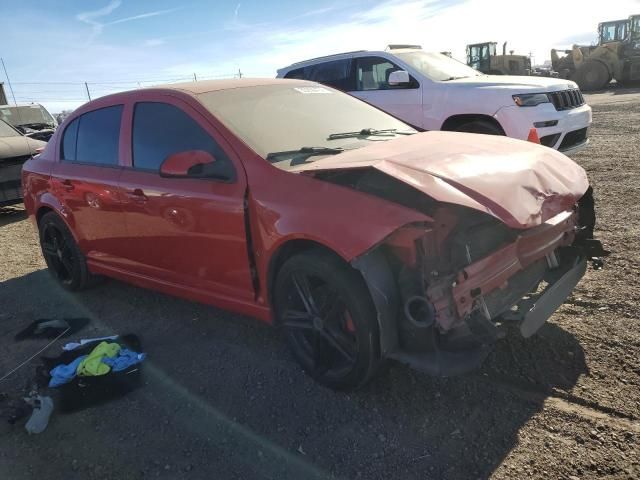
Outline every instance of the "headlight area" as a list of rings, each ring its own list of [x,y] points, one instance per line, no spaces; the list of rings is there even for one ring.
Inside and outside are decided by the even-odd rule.
[[[546,103],[550,103],[550,99],[546,93],[534,93],[530,94],[518,94],[511,96],[516,104],[521,107],[534,107]]]

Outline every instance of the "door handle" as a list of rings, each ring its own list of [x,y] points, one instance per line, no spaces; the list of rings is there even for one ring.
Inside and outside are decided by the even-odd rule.
[[[67,179],[61,182],[61,183],[64,190],[69,191],[73,190],[75,187],[72,182],[71,180]]]
[[[148,198],[144,193],[142,189],[138,188],[135,189],[126,193],[128,196],[135,201],[140,202],[145,202],[149,199]]]

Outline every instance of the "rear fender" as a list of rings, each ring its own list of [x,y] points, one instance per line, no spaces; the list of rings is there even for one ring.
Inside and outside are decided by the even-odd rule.
[[[69,210],[65,208],[53,194],[49,192],[44,192],[38,199],[37,208],[33,217],[34,224],[38,229],[38,223],[43,214],[47,211],[53,211],[60,217],[67,227],[77,245],[81,245],[76,230],[76,224],[75,219]]]

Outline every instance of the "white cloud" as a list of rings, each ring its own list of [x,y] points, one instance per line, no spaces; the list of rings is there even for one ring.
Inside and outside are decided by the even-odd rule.
[[[149,39],[144,42],[144,46],[147,47],[155,47],[163,45],[166,43],[163,39],[156,38],[154,39]]]
[[[112,0],[108,5],[100,9],[96,10],[78,13],[76,19],[92,26],[92,31],[94,37],[100,34],[104,26],[104,24],[95,20],[96,19],[110,14],[122,4],[121,0]]]
[[[550,56],[550,48],[567,46],[574,39],[584,39],[588,31],[596,39],[597,23],[610,18],[624,18],[637,10],[638,0],[621,0],[587,8],[582,0],[538,0],[534,3],[514,0],[469,0],[448,6],[448,2],[433,0],[414,0],[405,2],[390,1],[348,17],[333,16],[312,27],[270,28],[256,28],[246,44],[262,45],[261,51],[235,59],[248,72],[275,74],[275,69],[303,59],[345,51],[361,49],[380,50],[390,43],[416,43],[431,51],[452,51],[455,58],[464,60],[466,44],[487,41],[508,42],[508,48],[520,54],[532,53],[536,62],[541,63]]]
[[[142,19],[163,15],[179,10],[181,8],[173,8],[171,9],[167,9],[149,12],[141,14],[120,19],[108,23],[105,25],[113,25],[126,22]]]
[[[140,14],[119,19],[108,22],[101,22],[96,19],[107,16],[123,4],[121,0],[112,0],[107,6],[97,10],[85,12],[82,12],[76,15],[76,19],[92,26],[92,34],[89,41],[91,41],[103,32],[105,26],[113,25],[167,14],[179,10],[180,7],[176,8],[153,11]]]

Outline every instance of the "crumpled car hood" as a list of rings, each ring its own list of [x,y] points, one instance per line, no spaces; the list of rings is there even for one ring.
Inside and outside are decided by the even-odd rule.
[[[370,145],[294,167],[290,171],[305,172],[366,168],[372,167],[412,186],[438,201],[460,205],[491,214],[512,228],[524,229],[538,225],[564,211],[571,209],[587,190],[588,182],[585,170],[563,154],[552,149],[528,142],[498,136],[432,131],[383,142],[374,142]]]

